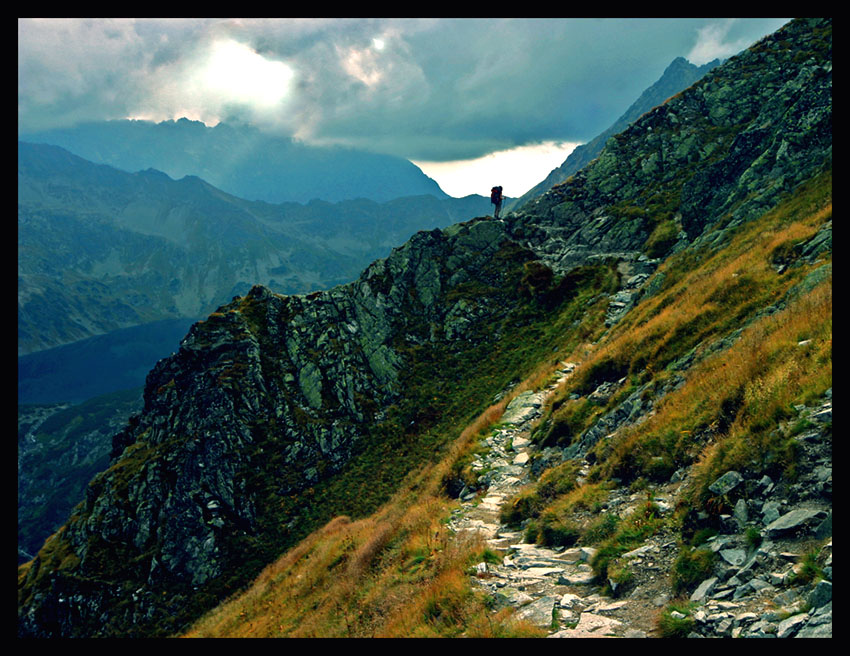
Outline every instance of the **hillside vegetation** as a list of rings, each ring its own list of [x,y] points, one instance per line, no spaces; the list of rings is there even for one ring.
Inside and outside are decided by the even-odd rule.
[[[552,604],[531,621],[521,608],[526,590],[503,594],[486,573],[514,568],[529,542],[556,555],[581,550],[584,582],[598,595],[632,592],[676,599],[667,609],[644,606],[639,631],[688,636],[707,612],[690,607],[691,596],[716,584],[720,597],[754,599],[753,562],[773,569],[775,540],[831,536],[831,260],[832,246],[831,20],[802,18],[725,63],[612,138],[594,162],[505,220],[482,218],[418,234],[344,286],[304,296],[281,296],[258,284],[192,327],[175,354],[157,363],[146,379],[143,410],[114,438],[109,468],[94,478],[69,520],[19,572],[19,636],[298,635],[370,636],[575,635],[568,619]],[[526,400],[541,391],[535,426],[509,439],[529,442],[513,479],[527,484],[499,507],[508,545],[458,538],[457,516],[490,506],[486,493],[500,482],[489,452],[517,423],[514,402]],[[807,566],[768,575],[802,600],[819,584],[817,627],[826,624],[823,594],[831,594],[831,562],[815,544]],[[660,550],[650,569],[627,556],[642,546]],[[772,620],[762,618],[748,632],[769,635]],[[547,604],[566,592],[563,585],[543,596]],[[788,525],[785,510],[802,521]],[[717,633],[733,631],[731,618]]]
[[[511,521],[543,518],[543,522],[575,525],[578,543],[599,546],[604,555],[594,565],[603,580],[614,557],[641,544],[652,532],[675,531],[682,545],[690,545],[696,532],[717,529],[720,512],[713,510],[700,520],[698,516],[719,502],[708,486],[729,470],[744,472],[748,479],[768,474],[775,481],[793,482],[798,476],[800,427],[794,406],[815,404],[832,386],[831,253],[826,253],[810,262],[800,260],[801,247],[831,221],[831,176],[824,175],[803,186],[777,208],[730,234],[723,248],[706,247],[671,258],[658,269],[659,287],[595,343],[577,342],[577,329],[561,331],[561,340],[580,364],[577,374],[559,390],[536,430],[537,441],[563,447],[634,391],[658,398],[653,414],[597,443],[592,453],[593,466],[586,485],[555,496],[545,496],[546,475],[523,496],[546,501],[518,505],[529,510]],[[474,588],[474,564],[502,556],[480,541],[457,542],[445,525],[456,502],[447,496],[445,484],[498,422],[509,396],[470,423],[440,462],[408,476],[401,492],[367,519],[338,516],[264,570],[249,588],[209,614],[188,632],[189,637],[359,636],[543,636],[547,631],[513,619],[509,610],[494,611],[495,600]],[[602,499],[621,486],[650,490],[685,468],[689,483],[674,514],[646,523],[638,532],[624,520],[605,528]],[[605,404],[589,395],[613,375],[627,378]],[[555,363],[546,359],[534,376],[511,394],[540,385]],[[679,583],[681,594],[690,583]]]

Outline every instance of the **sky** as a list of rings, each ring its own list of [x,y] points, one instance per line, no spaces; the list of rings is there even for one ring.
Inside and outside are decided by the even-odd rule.
[[[450,195],[488,194],[491,186],[502,184],[506,196],[520,196],[563,162],[573,148],[606,130],[679,55],[698,65],[734,55],[783,25],[788,19],[753,18],[509,19],[191,19],[53,19],[18,19],[18,126],[21,133],[68,126],[84,121],[132,118],[159,121],[184,117],[206,123],[241,122],[312,144],[336,144],[400,156],[414,162]]]

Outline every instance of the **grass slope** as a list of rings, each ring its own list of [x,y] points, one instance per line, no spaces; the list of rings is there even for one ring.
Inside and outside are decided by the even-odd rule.
[[[536,434],[540,442],[564,447],[629,393],[641,387],[655,400],[653,416],[595,445],[590,481],[578,491],[557,482],[570,477],[570,465],[544,475],[535,489],[525,492],[537,500],[524,506],[550,526],[536,535],[542,542],[558,535],[556,529],[573,521],[571,539],[599,546],[596,571],[617,578],[616,555],[635,547],[662,525],[651,505],[627,521],[610,521],[593,512],[593,495],[614,485],[651,486],[681,467],[691,467],[694,483],[674,518],[663,520],[686,539],[701,527],[685,520],[715,503],[707,486],[730,467],[793,479],[795,459],[791,406],[817,399],[832,386],[831,249],[816,258],[801,258],[803,247],[831,218],[831,171],[798,188],[791,197],[759,219],[724,233],[715,245],[684,251],[670,258],[647,284],[653,290],[619,323],[603,335],[604,302],[593,302],[592,284],[567,303],[525,326],[540,339],[523,341],[521,330],[493,357],[504,358],[525,347],[511,370],[528,378],[512,392],[538,386],[564,356],[581,360],[580,368],[555,398]],[[454,503],[445,493],[445,481],[462,471],[465,458],[500,416],[511,395],[487,408],[478,385],[492,374],[482,353],[449,371],[456,393],[466,391],[430,430],[413,440],[416,451],[434,454],[405,477],[404,466],[417,464],[410,455],[396,465],[378,465],[377,453],[366,452],[350,477],[336,480],[358,494],[388,486],[394,475],[403,478],[402,486],[383,504],[379,500],[391,492],[368,495],[359,519],[337,515],[263,570],[253,584],[198,621],[186,635],[191,637],[362,636],[542,636],[538,629],[513,621],[507,612],[492,613],[492,601],[471,588],[467,571],[473,563],[493,557],[481,544],[450,542],[444,523]],[[600,382],[624,377],[626,385],[605,403],[586,398]],[[346,488],[330,488],[320,493],[328,513],[334,510],[333,496]],[[477,410],[464,430],[463,404]],[[591,509],[590,518],[575,523],[576,509]],[[682,572],[699,567],[700,563],[677,563]],[[423,382],[417,399],[422,403],[428,386]],[[605,288],[605,276],[592,281]]]

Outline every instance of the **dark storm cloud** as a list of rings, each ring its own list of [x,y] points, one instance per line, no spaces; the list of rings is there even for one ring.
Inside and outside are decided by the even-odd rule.
[[[240,117],[308,141],[346,143],[422,160],[444,160],[475,157],[492,151],[540,141],[585,141],[608,127],[644,89],[657,80],[674,57],[685,56],[698,65],[716,56],[729,57],[782,25],[785,19],[394,19],[295,19],[261,20],[144,19],[140,20],[77,20],[19,21],[19,128],[26,131],[91,119],[145,116],[161,119],[186,115],[208,121]],[[208,63],[216,45],[226,40],[240,44],[256,58],[246,58],[245,80],[254,61],[285,64],[288,77],[275,68],[254,87],[242,86],[236,99],[220,86],[211,89]]]

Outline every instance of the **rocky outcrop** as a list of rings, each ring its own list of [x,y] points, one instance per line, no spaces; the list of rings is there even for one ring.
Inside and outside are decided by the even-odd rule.
[[[158,363],[147,378],[144,411],[114,438],[111,467],[91,482],[86,500],[19,576],[19,634],[28,636],[155,635],[172,632],[250,577],[296,538],[299,519],[313,511],[308,492],[315,483],[341,474],[362,445],[423,431],[456,395],[453,386],[476,365],[501,353],[503,382],[486,378],[475,398],[488,401],[516,373],[506,360],[533,343],[551,348],[542,331],[521,330],[595,283],[591,272],[603,267],[619,281],[595,292],[607,298],[610,323],[637,293],[659,258],[696,240],[711,239],[769,205],[782,192],[831,163],[831,21],[800,20],[709,74],[691,89],[645,116],[610,141],[596,162],[506,220],[475,220],[446,229],[420,232],[385,259],[371,264],[355,282],[309,296],[280,296],[259,285],[192,327],[175,355]],[[634,419],[647,410],[636,397],[623,416],[610,416],[611,423]],[[522,468],[529,464],[517,453],[509,466]],[[530,406],[512,407],[519,422]]]
[[[542,181],[520,197],[508,205],[507,210],[516,209],[540,196],[556,185],[564,182],[570,177],[598,157],[606,143],[611,137],[625,129],[642,115],[693,84],[709,71],[722,63],[717,59],[701,66],[696,66],[681,57],[677,57],[667,68],[659,79],[642,93],[639,97],[614,124],[602,133],[588,142],[577,147],[560,167],[555,169]]]
[[[831,24],[828,19],[797,20],[707,74],[690,88],[654,109],[608,141],[599,157],[564,183],[524,206],[513,222],[513,234],[519,241],[537,244],[541,258],[557,272],[604,256],[636,260],[642,255],[657,257],[673,252],[698,239],[722,241],[723,231],[764,212],[782,194],[831,164],[832,145],[831,116]]]
[[[534,256],[508,240],[504,223],[478,220],[444,231],[421,232],[386,259],[371,265],[355,283],[310,296],[280,296],[259,285],[192,327],[176,354],[159,362],[147,377],[143,412],[113,439],[113,464],[90,483],[86,498],[53,544],[73,554],[74,573],[58,572],[38,580],[23,619],[24,634],[86,635],[95,619],[109,610],[109,620],[93,629],[99,636],[141,630],[163,620],[162,590],[178,598],[217,582],[263,541],[269,498],[285,499],[338,472],[348,462],[362,437],[386,421],[389,408],[404,392],[409,348],[441,350],[475,341],[482,330],[511,310],[502,297],[515,291],[515,269]],[[114,609],[116,582],[135,602],[123,612]],[[29,575],[35,580],[46,557],[35,560]],[[71,599],[71,605],[58,604],[56,598]],[[78,587],[84,577],[86,593]]]

